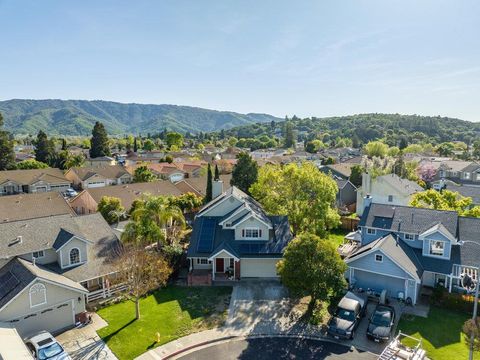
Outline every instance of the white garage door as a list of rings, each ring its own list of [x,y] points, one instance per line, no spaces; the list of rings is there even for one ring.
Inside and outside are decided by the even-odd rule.
[[[276,266],[278,259],[241,259],[240,267],[241,269],[241,278],[248,277],[261,277],[268,278],[277,277]]]
[[[74,317],[72,309],[72,301],[68,301],[68,302],[47,308],[43,310],[18,319],[18,321],[12,322],[12,325],[16,327],[19,334],[23,337],[31,335],[42,330],[45,330],[54,333],[74,325]]]
[[[106,185],[104,181],[100,181],[98,182],[92,182],[87,184],[88,189],[89,188],[92,188],[105,187]]]

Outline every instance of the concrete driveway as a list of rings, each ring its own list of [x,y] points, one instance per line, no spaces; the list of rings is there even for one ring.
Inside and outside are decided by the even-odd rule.
[[[108,324],[99,316],[93,313],[93,323],[84,327],[71,329],[55,337],[64,348],[73,360],[118,360],[101,338],[97,335],[96,331]]]

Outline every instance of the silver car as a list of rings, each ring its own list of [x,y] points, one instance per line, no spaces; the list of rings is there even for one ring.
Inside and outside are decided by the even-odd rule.
[[[43,331],[24,340],[28,349],[32,354],[33,357],[38,360],[71,360],[70,356],[66,353],[64,349],[50,333],[46,331]]]

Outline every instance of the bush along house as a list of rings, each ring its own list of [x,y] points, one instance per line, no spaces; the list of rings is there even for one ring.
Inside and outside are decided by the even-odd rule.
[[[480,263],[480,218],[460,217],[457,212],[372,203],[372,198],[367,196],[365,210],[359,223],[360,241],[357,248],[344,258],[348,266],[346,277],[352,287],[371,291],[377,294],[387,289],[387,296],[416,304],[423,287],[443,286],[450,292],[460,292],[465,291],[461,286],[462,277],[467,275],[476,282],[478,278],[477,268]]]
[[[259,203],[234,186],[222,193],[222,181],[213,181],[213,200],[204,206],[195,217],[188,255],[190,269],[188,279],[189,285],[206,284],[221,280],[227,281],[245,278],[277,278],[276,264],[282,257],[284,249],[292,238],[287,216],[270,216],[266,214]]]

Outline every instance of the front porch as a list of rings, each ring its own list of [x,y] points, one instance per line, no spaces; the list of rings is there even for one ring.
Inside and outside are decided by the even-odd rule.
[[[240,259],[239,259],[225,251],[223,251],[209,258],[190,258],[189,269],[187,280],[187,285],[212,285],[214,282],[219,283],[225,283],[240,280]]]
[[[89,292],[86,298],[86,302],[89,303],[96,301],[100,301],[112,297],[125,289],[125,284],[119,282],[115,273],[96,278],[81,282],[81,285],[85,287]]]

